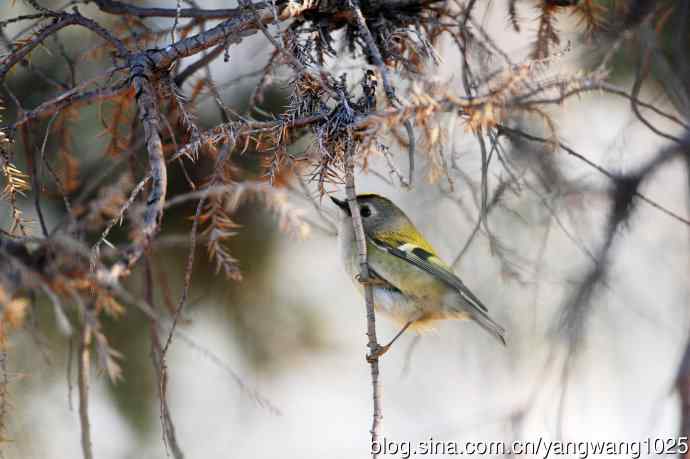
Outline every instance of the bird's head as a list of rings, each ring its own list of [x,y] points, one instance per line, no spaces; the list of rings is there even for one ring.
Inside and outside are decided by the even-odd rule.
[[[397,232],[402,228],[411,225],[409,218],[389,199],[377,194],[368,193],[358,195],[357,200],[364,229],[368,234],[373,234]],[[340,200],[331,196],[331,200],[340,208],[344,215],[351,216],[350,208],[346,200]]]

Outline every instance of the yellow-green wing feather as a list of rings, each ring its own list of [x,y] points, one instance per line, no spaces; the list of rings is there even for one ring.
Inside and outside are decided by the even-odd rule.
[[[379,238],[370,238],[373,244],[393,255],[414,265],[454,288],[466,299],[469,304],[484,312],[488,312],[488,310],[481,302],[465,285],[435,254],[415,245],[407,243],[391,245]]]
[[[435,278],[456,290],[470,307],[470,313],[477,322],[505,345],[505,330],[488,316],[488,310],[481,302],[434,252],[432,247],[418,235],[415,229],[414,235],[419,236],[410,240],[410,231],[406,232],[407,241],[403,240],[397,233],[389,233],[375,237],[367,235],[369,242],[378,249],[390,254],[425,271]],[[399,289],[404,290],[404,286],[398,286]],[[420,240],[423,244],[418,243]]]
[[[409,243],[421,248],[434,256],[436,256],[434,248],[429,244],[417,230],[414,225],[405,220],[400,221],[400,226],[394,230],[390,230],[376,235],[376,238],[380,241],[384,242],[388,247],[398,247],[406,243]],[[366,234],[370,237],[374,235]]]

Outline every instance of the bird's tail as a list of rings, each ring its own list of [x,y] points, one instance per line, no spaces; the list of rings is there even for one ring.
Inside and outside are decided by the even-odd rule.
[[[470,313],[470,317],[476,322],[485,330],[497,339],[505,346],[507,345],[506,338],[506,330],[494,321],[485,313],[481,311],[475,309]]]

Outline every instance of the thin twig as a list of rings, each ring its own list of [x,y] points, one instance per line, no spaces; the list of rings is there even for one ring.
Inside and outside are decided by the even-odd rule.
[[[390,77],[382,57],[381,53],[367,24],[364,16],[359,5],[358,0],[348,0],[348,5],[354,14],[358,28],[367,46],[367,48],[374,63],[381,74],[385,93],[390,103],[393,107],[400,108],[401,104],[395,93],[395,89],[390,81]],[[411,121],[408,119],[402,120],[408,136],[409,179],[406,187],[411,188],[413,184],[414,169],[415,141],[414,133]]]
[[[78,373],[79,403],[79,412],[81,428],[81,444],[84,459],[93,459],[92,443],[91,439],[89,413],[88,415],[89,393],[90,349],[91,337],[91,332],[86,315],[91,312],[84,310],[79,348]]]
[[[368,346],[370,351],[371,358],[368,358],[371,372],[373,400],[373,417],[371,431],[371,445],[378,444],[380,428],[382,418],[380,385],[379,384],[379,358],[375,353],[379,346],[376,333],[373,292],[372,287],[369,283],[369,271],[367,259],[367,246],[356,193],[354,173],[355,157],[355,144],[351,139],[348,146],[346,162],[346,191],[348,203],[352,217],[352,222],[358,251],[359,263],[359,280],[363,285],[365,294],[367,325]],[[371,448],[373,458],[378,457],[378,449]]]
[[[73,398],[72,396],[73,392],[72,377],[72,364],[74,352],[73,350],[74,344],[74,337],[70,335],[68,342],[67,358],[66,367],[66,379],[68,392],[67,393],[68,403],[68,407],[71,412],[73,409]]]
[[[156,376],[159,401],[160,418],[163,435],[163,441],[166,448],[171,448],[174,459],[183,459],[184,455],[180,447],[178,442],[167,399],[167,367],[165,363],[164,356],[158,332],[158,325],[156,319],[150,319],[151,357]],[[153,280],[150,257],[146,256],[145,259],[144,282],[145,292],[144,291],[145,300],[151,309],[155,309],[153,295]]]
[[[34,205],[39,221],[42,232],[45,238],[49,234],[43,213],[40,199],[41,195],[41,188],[38,167],[38,160],[31,137],[28,126],[23,126],[21,132],[26,152],[27,153],[26,158],[30,168],[31,178],[31,185],[34,191]]]
[[[6,435],[7,425],[7,421],[6,421],[9,403],[8,399],[9,395],[8,386],[9,388],[9,381],[7,365],[8,354],[6,349],[2,348],[0,351],[0,439],[4,439]]]
[[[577,158],[596,170],[611,180],[615,181],[618,177],[598,164],[592,161],[583,155],[559,141],[556,145],[570,155]],[[659,211],[676,220],[686,225],[690,225],[690,220],[667,208],[639,191],[635,190],[634,195],[635,196]],[[501,125],[498,130],[511,134],[519,136],[529,140],[548,144],[552,143],[552,139],[549,139],[533,135],[517,129],[514,129]]]
[[[173,338],[178,321],[188,297],[191,281],[198,229],[201,212],[211,190],[216,184],[214,179],[204,190],[200,190],[201,195],[197,204],[191,231],[190,230],[189,243],[190,247],[185,268],[184,280],[182,293],[173,317],[173,321],[161,354],[161,359],[164,359],[166,355]],[[224,146],[219,155],[214,169],[216,173],[214,177],[218,177],[219,173],[222,169],[227,158],[234,147],[234,143],[228,142]]]

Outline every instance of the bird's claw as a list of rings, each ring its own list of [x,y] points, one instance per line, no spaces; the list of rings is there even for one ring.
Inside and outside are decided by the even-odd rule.
[[[377,344],[375,348],[373,349],[371,353],[366,356],[366,359],[368,363],[372,363],[373,362],[379,358],[389,350],[389,346],[382,346]]]
[[[354,279],[359,283],[366,287],[367,286],[384,286],[386,283],[379,278],[376,277],[370,273],[368,279],[364,279],[360,274],[355,274]]]

